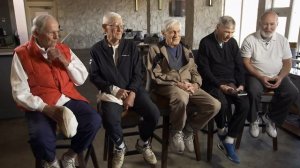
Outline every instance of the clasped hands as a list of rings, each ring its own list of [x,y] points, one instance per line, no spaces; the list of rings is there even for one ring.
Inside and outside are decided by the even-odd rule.
[[[129,90],[123,89],[119,89],[116,95],[116,98],[124,100],[123,101],[123,105],[126,111],[127,110],[128,110],[129,107],[133,107],[136,94],[135,96],[135,92]]]
[[[193,94],[199,89],[199,85],[196,83],[190,83],[185,81],[183,82],[177,82],[175,85],[180,88],[184,90],[190,94],[192,95]]]
[[[281,83],[282,79],[280,76],[276,76],[271,78],[266,76],[262,76],[260,79],[264,86],[269,89],[274,89],[278,88]]]

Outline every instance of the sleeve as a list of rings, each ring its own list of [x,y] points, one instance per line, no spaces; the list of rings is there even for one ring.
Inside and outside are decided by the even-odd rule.
[[[151,46],[148,53],[146,65],[152,81],[157,84],[160,85],[174,85],[175,81],[173,80],[168,80],[167,77],[168,77],[164,72],[163,74],[162,69],[160,63],[162,60],[158,47],[159,46]]]
[[[289,43],[287,39],[285,38],[284,37],[283,50],[283,59],[288,59],[292,58],[292,55]]]
[[[252,49],[253,51],[250,41],[250,36],[249,36],[245,38],[242,44],[241,49],[241,56],[246,58],[250,58],[252,55]]]
[[[191,79],[191,83],[197,83],[199,86],[200,88],[202,84],[202,79],[200,74],[199,74],[197,66],[195,62],[195,58],[196,57],[192,56],[192,59],[194,63],[193,62],[191,69],[190,67]],[[191,56],[192,55],[192,51],[190,51]]]
[[[238,87],[240,85],[246,86],[245,85],[245,71],[242,59],[240,50],[236,41],[234,39],[233,44],[232,53],[234,56],[235,69],[234,73],[235,79],[237,82]]]
[[[10,77],[12,90],[12,94],[13,98],[17,104],[26,109],[30,111],[39,111],[40,111],[40,113],[47,104],[39,97],[31,94],[29,85],[27,81],[28,77],[24,70],[18,57],[16,53],[15,53],[13,57],[11,69],[11,73]]]
[[[143,78],[142,71],[142,64],[141,57],[138,50],[137,46],[134,43],[133,45],[132,52],[133,56],[132,65],[133,63],[132,70],[132,76],[129,84],[128,87],[129,90],[136,92],[141,85],[142,83],[142,76]]]
[[[211,69],[209,61],[209,51],[208,53],[209,45],[208,47],[204,40],[201,40],[200,45],[199,43],[198,56],[198,60],[199,66],[198,64],[198,69],[204,80],[207,80],[209,84],[210,83],[214,85],[214,86],[218,88],[220,86],[220,82],[214,75],[211,71]]]
[[[105,93],[111,94],[111,89],[113,86],[110,82],[103,79],[101,74],[100,63],[100,53],[93,48],[92,49],[90,52],[91,58],[90,63],[89,74],[89,78],[90,80],[97,88],[99,90],[102,92],[107,92]]]
[[[74,84],[78,86],[83,84],[85,81],[88,75],[87,69],[77,56],[70,50],[71,56],[71,61],[68,66],[67,68],[68,72],[69,75]]]

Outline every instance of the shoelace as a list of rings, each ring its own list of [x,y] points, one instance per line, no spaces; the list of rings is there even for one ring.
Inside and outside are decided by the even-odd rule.
[[[75,159],[73,158],[69,159],[65,160],[64,158],[64,162],[65,162],[67,167],[74,167],[75,168]]]
[[[183,142],[183,137],[182,133],[178,132],[174,135],[174,139],[178,142]]]

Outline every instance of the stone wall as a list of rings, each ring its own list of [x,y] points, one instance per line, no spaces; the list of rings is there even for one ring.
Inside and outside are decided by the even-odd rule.
[[[89,48],[98,41],[103,38],[103,32],[101,27],[103,15],[107,12],[112,11],[119,13],[123,17],[123,21],[127,28],[135,30],[141,30],[146,31],[147,27],[146,12],[147,3],[139,3],[139,10],[135,12],[134,0],[73,0],[69,1],[63,0],[58,0],[57,3],[58,15],[58,19],[62,28],[63,28],[64,32],[68,32],[73,31],[69,38],[65,42],[73,48],[80,49],[85,48]]]
[[[101,26],[103,16],[106,12],[113,11],[119,13],[123,18],[126,27],[135,30],[142,30],[144,34],[148,31],[151,33],[159,33],[161,29],[161,26],[165,20],[169,18],[169,0],[162,0],[162,10],[158,10],[158,0],[138,0],[138,11],[135,11],[135,0],[73,0],[69,1],[65,0],[56,0],[58,19],[62,28],[63,28],[65,34],[72,31],[71,35],[65,42],[72,48],[78,49],[89,48],[98,41],[103,38],[103,34]],[[208,7],[205,0],[187,0],[187,6],[194,5],[195,16],[194,34],[192,39],[193,41],[193,48],[198,45],[200,39],[213,30],[216,20],[221,14],[222,0],[216,0],[213,7]],[[182,35],[186,35],[185,28],[185,24],[186,18],[189,19],[189,15],[185,17],[174,17],[182,23]],[[146,10],[150,8],[150,12]],[[147,23],[151,24],[147,27]]]

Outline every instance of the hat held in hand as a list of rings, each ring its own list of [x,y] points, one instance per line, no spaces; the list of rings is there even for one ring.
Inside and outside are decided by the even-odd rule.
[[[68,108],[67,107],[63,107],[63,121],[62,123],[58,123],[58,126],[61,132],[68,138],[70,138],[76,135],[77,131],[78,122],[77,121],[75,116],[72,111]]]

